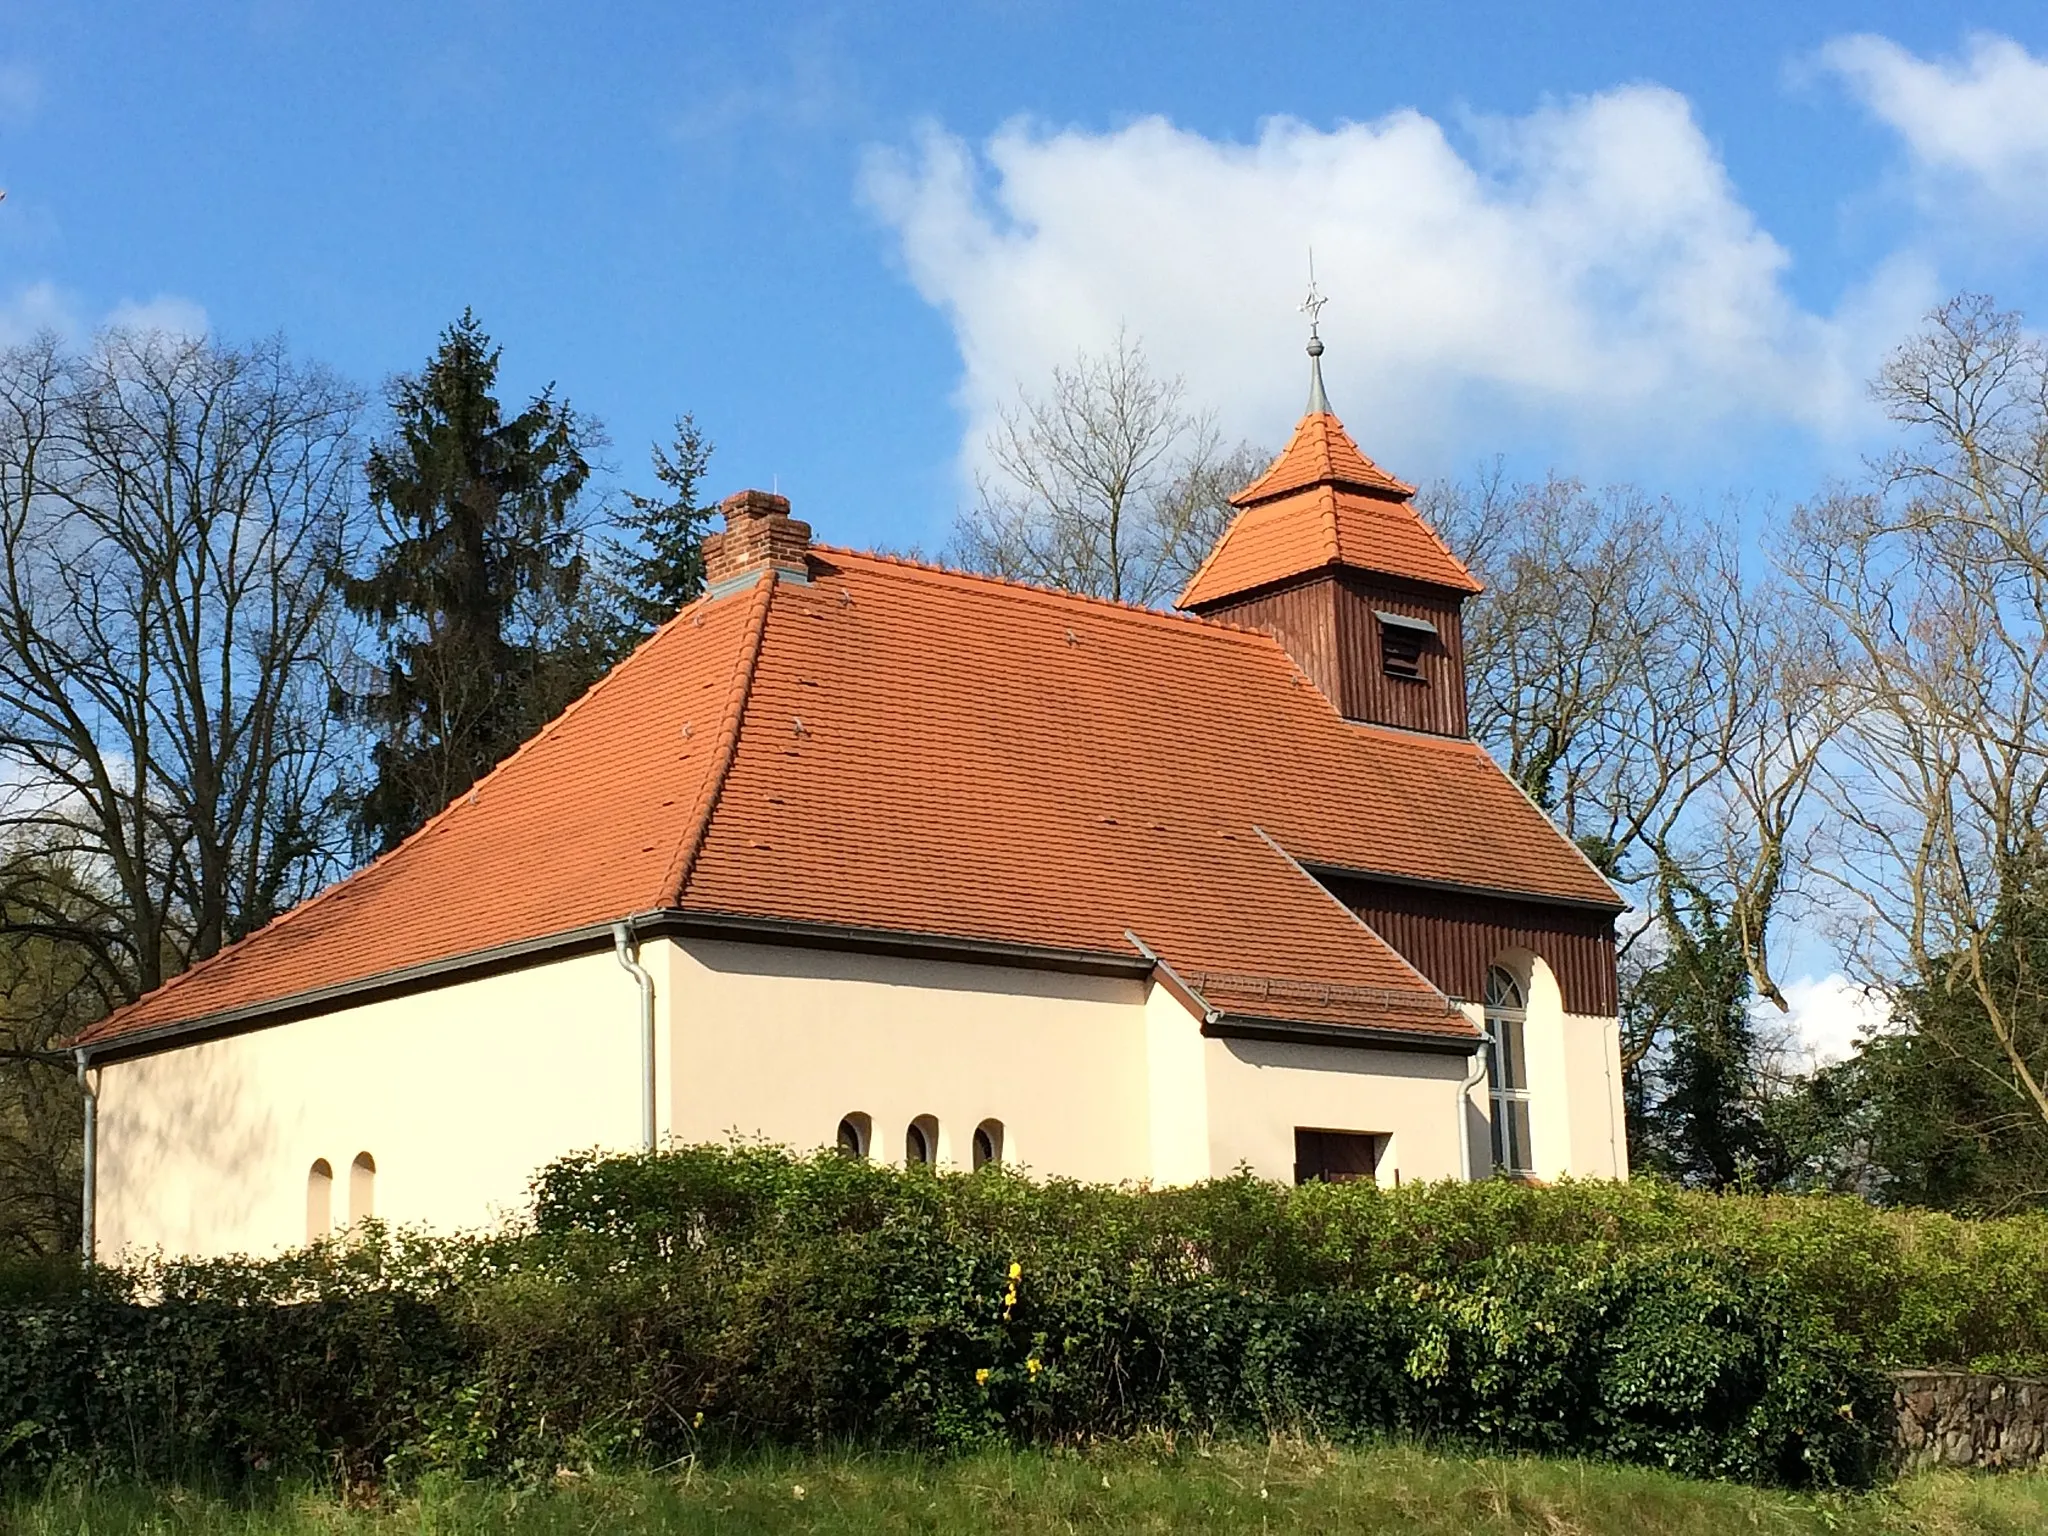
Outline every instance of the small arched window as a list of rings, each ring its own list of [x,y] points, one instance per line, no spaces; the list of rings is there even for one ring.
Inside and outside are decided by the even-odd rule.
[[[974,1132],[972,1147],[972,1167],[977,1170],[990,1165],[1000,1165],[1003,1159],[1004,1129],[1000,1120],[990,1119],[983,1121]]]
[[[349,1222],[352,1227],[375,1215],[375,1181],[377,1171],[375,1161],[368,1151],[357,1153],[350,1170],[348,1205],[349,1209]]]
[[[1486,986],[1485,1021],[1493,1163],[1497,1170],[1521,1175],[1533,1171],[1530,1143],[1530,1107],[1525,1048],[1525,1001],[1521,986],[1510,972],[1498,966],[1489,969]]]
[[[866,1113],[856,1112],[846,1116],[839,1122],[836,1139],[836,1149],[841,1155],[855,1159],[863,1159],[868,1156],[871,1143],[872,1120]]]
[[[909,1167],[931,1167],[936,1164],[938,1155],[938,1126],[935,1116],[923,1115],[913,1120],[906,1128],[905,1141],[905,1164]]]
[[[306,1242],[312,1243],[331,1235],[333,1222],[333,1174],[331,1166],[325,1158],[313,1161],[308,1174],[305,1201]]]

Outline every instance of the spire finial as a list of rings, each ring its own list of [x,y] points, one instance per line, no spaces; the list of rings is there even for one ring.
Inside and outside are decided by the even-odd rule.
[[[1307,295],[1299,308],[1310,319],[1310,337],[1307,348],[1311,363],[1311,382],[1307,414],[1332,414],[1324,389],[1320,361],[1324,348],[1319,336],[1319,312],[1328,300],[1320,293],[1315,280],[1313,264],[1313,247],[1309,248],[1309,283]]]

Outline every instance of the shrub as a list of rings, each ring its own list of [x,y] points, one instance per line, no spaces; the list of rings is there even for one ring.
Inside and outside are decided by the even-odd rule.
[[[663,1462],[712,1442],[805,1444],[848,1440],[911,1447],[1066,1441],[1144,1431],[1295,1430],[1339,1439],[1392,1434],[1518,1450],[1591,1455],[1755,1482],[1857,1484],[1877,1474],[1889,1419],[1886,1365],[1939,1362],[2037,1366],[2048,1357],[2048,1227],[2034,1219],[1979,1223],[1874,1212],[1846,1199],[1695,1196],[1656,1183],[1279,1188],[1245,1176],[1161,1192],[1030,1180],[994,1169],[956,1178],[757,1148],[688,1148],[656,1156],[564,1159],[537,1179],[530,1226],[493,1237],[439,1240],[372,1232],[274,1260],[154,1265],[0,1285],[0,1471],[70,1459],[145,1477],[324,1469],[348,1478],[447,1470],[538,1478],[564,1463]]]

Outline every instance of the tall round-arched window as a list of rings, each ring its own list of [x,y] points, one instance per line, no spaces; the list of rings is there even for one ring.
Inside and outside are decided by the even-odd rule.
[[[1000,1120],[988,1119],[979,1124],[974,1133],[972,1145],[972,1166],[977,1170],[990,1165],[1000,1165],[1003,1157],[1004,1129]]]
[[[350,1170],[348,1203],[350,1225],[354,1226],[375,1215],[375,1183],[377,1170],[375,1162],[370,1153],[362,1151],[353,1160]]]
[[[307,1177],[305,1219],[306,1241],[311,1243],[331,1235],[333,1222],[333,1171],[328,1161],[322,1157],[312,1163]]]
[[[1530,1146],[1530,1107],[1525,1048],[1525,1002],[1522,987],[1510,972],[1496,965],[1488,972],[1485,1001],[1486,1046],[1491,1115],[1492,1156],[1496,1170],[1523,1175],[1533,1170]]]
[[[866,1113],[856,1112],[845,1116],[839,1123],[836,1136],[836,1150],[842,1155],[856,1160],[868,1157],[871,1141],[871,1119]]]
[[[938,1127],[935,1117],[922,1114],[907,1125],[905,1137],[905,1164],[910,1167],[930,1167],[936,1164],[938,1153]]]

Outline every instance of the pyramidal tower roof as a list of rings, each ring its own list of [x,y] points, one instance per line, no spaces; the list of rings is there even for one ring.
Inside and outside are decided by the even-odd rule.
[[[1311,383],[1308,406],[1287,445],[1262,475],[1229,499],[1240,511],[1180,597],[1176,606],[1194,611],[1253,590],[1334,567],[1344,567],[1474,594],[1482,589],[1479,583],[1412,507],[1415,488],[1387,473],[1360,450],[1330,407],[1321,377],[1322,342],[1311,336]]]

